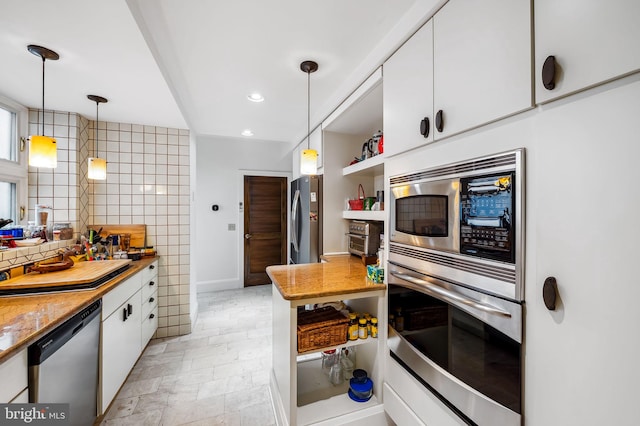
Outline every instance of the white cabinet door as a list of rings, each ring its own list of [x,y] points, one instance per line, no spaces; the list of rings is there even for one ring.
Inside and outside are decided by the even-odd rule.
[[[433,29],[432,21],[429,21],[383,64],[383,109],[384,131],[384,151],[386,156],[397,154],[433,141]],[[427,125],[427,136],[420,133],[423,119]]]
[[[640,155],[635,122],[640,114],[640,81],[546,110],[536,121],[535,158],[537,162],[534,183],[537,196],[533,199],[536,225],[536,280],[527,281],[527,378],[525,386],[527,423],[533,425],[558,424],[625,424],[637,416],[638,352],[637,327],[640,323],[637,242],[638,231],[635,227],[640,203],[634,184],[638,177],[637,159]],[[557,279],[560,298],[554,311],[548,311],[542,301],[542,289],[545,279],[551,276]],[[593,366],[606,365],[602,370]]]
[[[121,305],[107,318],[102,321],[102,338],[101,377],[102,401],[101,410],[103,414],[120,388],[137,360],[141,352],[142,315],[141,310],[141,291],[139,290]]]
[[[535,0],[535,74],[536,102],[542,103],[640,69],[640,48],[637,43],[640,38],[640,2],[636,0],[611,0],[607,1],[595,0]],[[544,87],[542,79],[543,64],[549,56],[554,56],[557,69],[554,88],[550,90]]]
[[[5,361],[0,366],[0,377],[2,381],[2,386],[0,386],[0,403],[8,403],[13,400],[27,388],[28,382],[28,361],[27,348],[14,355]]]
[[[442,117],[443,129],[435,134],[436,140],[504,117],[532,107],[531,0],[451,0],[433,17],[434,33],[434,113],[438,122],[438,112]]]

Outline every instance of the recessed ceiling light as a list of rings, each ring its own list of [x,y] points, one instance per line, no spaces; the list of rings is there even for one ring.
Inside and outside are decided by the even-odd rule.
[[[253,136],[254,134],[250,129],[246,129],[244,130],[243,130],[241,134],[244,136]]]
[[[264,97],[259,93],[255,92],[247,96],[248,99],[253,102],[259,103],[264,101]]]

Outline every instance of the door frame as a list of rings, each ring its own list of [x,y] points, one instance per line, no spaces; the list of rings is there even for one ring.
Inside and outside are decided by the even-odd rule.
[[[243,282],[244,278],[244,236],[245,232],[244,227],[244,176],[285,177],[287,180],[287,188],[286,192],[287,202],[287,225],[289,222],[289,207],[291,202],[290,189],[292,178],[292,172],[249,170],[244,170],[240,169],[237,176],[238,182],[238,227],[237,231],[238,251],[238,258],[237,273],[239,278],[239,282]],[[289,231],[287,234],[287,259],[289,259],[290,241]],[[243,283],[242,287],[245,288]]]

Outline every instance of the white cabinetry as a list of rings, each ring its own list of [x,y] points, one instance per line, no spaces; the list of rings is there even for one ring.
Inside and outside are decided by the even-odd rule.
[[[158,295],[157,272],[157,262],[154,262],[141,272],[142,276],[141,301],[142,305],[141,311],[142,331],[141,347],[144,349],[156,330],[158,325]]]
[[[383,110],[385,149],[385,155],[390,156],[425,144],[434,140],[433,93],[433,21],[429,21],[383,64],[384,77],[383,86],[384,97]],[[421,123],[424,119],[427,132],[427,137],[420,133]]]
[[[141,353],[141,274],[136,274],[122,283],[111,292],[104,296],[102,331],[102,352],[100,369],[102,413],[106,410],[120,388]]]
[[[355,293],[346,295],[297,300],[285,300],[278,291],[274,289],[273,296],[273,369],[272,386],[277,386],[273,393],[278,424],[302,425],[313,424],[339,419],[344,420],[346,415],[360,418],[382,412],[382,361],[384,350],[383,329],[380,338],[371,338],[349,342],[344,345],[322,348],[301,355],[297,354],[297,307],[310,303],[321,303],[349,298],[343,301],[356,312],[368,312],[380,318],[383,322],[384,290]],[[337,386],[331,384],[328,377],[322,372],[320,355],[322,351],[346,347],[355,347],[356,357],[356,368],[365,369],[374,384],[374,394],[370,400],[364,403],[355,402],[348,397],[347,392],[349,386],[348,382]]]
[[[640,26],[638,22],[640,15],[640,3],[636,0],[611,0],[606,2],[595,0],[535,0],[535,74],[536,102],[543,103],[617,77],[640,70],[640,49],[637,44],[640,37]],[[549,56],[554,56],[556,65],[555,87],[550,90],[544,87],[542,79],[543,65]]]
[[[438,130],[435,136],[436,140],[504,117],[532,107],[531,54],[531,0],[488,0],[479,2],[472,0],[451,0],[433,16],[434,36],[434,108],[436,128],[439,114],[442,119],[442,131]]]
[[[101,337],[100,383],[101,395],[101,413],[105,412],[114,398],[145,347],[157,328],[157,260],[143,270],[128,278],[104,296],[103,301]]]
[[[25,348],[5,361],[0,366],[0,378],[2,378],[2,386],[0,386],[0,403],[17,403],[19,402],[24,403],[28,402],[28,364],[27,349]]]

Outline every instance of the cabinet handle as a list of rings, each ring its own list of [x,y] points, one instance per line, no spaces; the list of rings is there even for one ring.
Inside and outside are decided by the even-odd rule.
[[[149,284],[149,286],[154,286],[155,284],[155,282],[154,281],[150,281]]]
[[[555,87],[556,65],[555,56],[548,56],[544,62],[542,68],[542,78],[543,86],[547,89],[552,91]]]
[[[128,315],[131,315],[132,314],[133,306],[131,304],[127,304],[127,309]]]
[[[545,279],[543,286],[543,300],[547,309],[552,311],[556,309],[556,304],[558,295],[557,282],[555,277],[549,277]]]
[[[424,117],[422,121],[421,119],[420,126],[420,134],[424,136],[424,138],[428,138],[430,130],[430,121],[428,117]]]
[[[441,133],[443,130],[444,123],[443,116],[443,110],[438,110],[437,114],[436,112],[435,123],[435,127],[437,131]]]
[[[123,308],[123,321],[126,321],[128,318],[128,313],[127,308]]]
[[[156,300],[152,297],[149,299],[149,303],[155,302],[153,301]]]
[[[151,319],[153,319],[155,316],[152,312],[149,317]]]
[[[151,265],[150,264],[149,269],[153,270],[155,267],[155,265]]]

